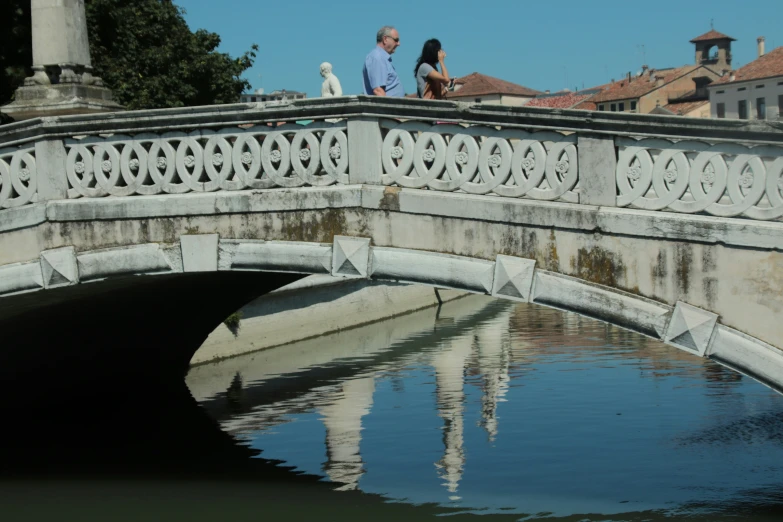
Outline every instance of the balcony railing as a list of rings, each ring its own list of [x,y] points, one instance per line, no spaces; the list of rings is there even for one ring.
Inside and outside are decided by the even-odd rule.
[[[286,105],[247,104],[38,119],[0,127],[0,210],[60,199],[126,197],[218,191],[261,190],[340,184],[379,184],[421,189],[603,206],[615,206],[775,221],[783,216],[783,128],[779,123],[696,119],[668,116],[512,107],[356,96],[296,101]]]

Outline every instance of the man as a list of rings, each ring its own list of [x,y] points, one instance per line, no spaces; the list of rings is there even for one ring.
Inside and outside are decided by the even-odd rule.
[[[404,91],[398,75],[393,65],[391,56],[400,44],[399,32],[393,27],[384,25],[378,32],[376,37],[377,45],[366,57],[363,70],[364,93],[368,95],[399,97],[404,97]]]
[[[325,62],[320,65],[320,73],[324,80],[321,92],[322,97],[342,96],[342,89],[339,80],[332,72],[332,64]]]

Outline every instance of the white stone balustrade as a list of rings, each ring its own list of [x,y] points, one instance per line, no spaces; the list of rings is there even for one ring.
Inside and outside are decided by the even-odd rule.
[[[620,138],[616,176],[618,189],[617,206],[630,206],[646,210],[665,210],[684,213],[702,213],[723,217],[743,217],[760,220],[773,220],[783,216],[783,148],[769,145],[747,146],[723,143],[715,144],[688,140],[676,142],[658,139],[630,140]]]
[[[0,209],[3,209],[22,206],[37,201],[37,174],[34,147],[16,149],[12,148],[0,149]]]
[[[527,197],[540,200],[559,200],[579,203],[578,194],[573,191],[578,181],[578,165],[576,135],[567,136],[559,133],[545,131],[533,133],[515,129],[503,130],[480,126],[467,127],[455,124],[432,125],[428,123],[383,121],[383,125],[387,130],[382,149],[383,173],[383,185],[395,184],[407,188],[426,188],[443,191],[462,191],[472,194],[494,194],[505,197]]]
[[[600,207],[632,207],[636,209],[778,221],[783,215],[783,131],[770,122],[743,123],[643,115],[625,115],[483,106],[467,107],[455,103],[412,100],[383,100],[361,96],[298,101],[285,105],[250,104],[38,119],[0,127],[0,210],[56,199],[115,197],[364,184],[570,203]],[[312,123],[297,124],[305,118]]]
[[[245,129],[229,128],[218,131],[170,132],[161,134],[117,135],[106,138],[89,137],[66,140],[67,155],[68,198],[168,194],[225,190],[264,189],[276,187],[324,186],[336,183],[348,184],[348,157],[345,127],[327,123],[304,125],[284,125],[279,127],[257,126]]]

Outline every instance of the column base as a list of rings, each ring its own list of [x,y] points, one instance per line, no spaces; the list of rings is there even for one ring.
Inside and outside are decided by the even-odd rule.
[[[112,93],[110,89],[100,86],[71,83],[63,84],[23,86],[17,89],[15,95],[15,100],[11,103],[2,107],[0,111],[17,121],[39,117],[123,111],[123,107],[112,99]]]

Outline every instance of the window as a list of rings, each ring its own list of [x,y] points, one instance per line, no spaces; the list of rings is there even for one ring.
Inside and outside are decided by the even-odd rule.
[[[610,106],[610,110],[614,112],[615,110],[616,112],[616,104],[611,104]]]
[[[757,85],[756,88],[759,89],[764,88],[764,84],[760,84],[762,85]]]
[[[723,90],[718,90],[717,89],[716,94],[723,94],[726,92]]]
[[[599,105],[598,108],[599,111],[605,111],[605,105],[601,104],[603,105]],[[781,98],[783,101],[783,96]]]
[[[474,102],[477,103],[481,103],[481,98],[475,98]]]
[[[744,91],[747,89],[744,87],[740,87],[742,88],[738,88],[738,91]]]
[[[630,104],[630,109],[631,111],[635,111],[637,108],[637,102],[635,101],[631,101]]]
[[[717,110],[717,118],[721,119],[726,117],[725,116],[725,103],[718,103],[716,108]]]
[[[757,119],[762,120],[766,119],[766,105],[765,98],[761,97],[756,99]]]
[[[620,102],[618,106],[618,109],[620,112],[624,112],[625,108],[625,106],[624,102]]]
[[[251,101],[254,102],[258,101],[257,100],[257,97],[253,96],[252,98],[251,96]]]
[[[740,100],[738,103],[738,118],[741,119],[746,119],[748,118],[748,114],[747,101],[745,100]]]
[[[779,95],[778,98],[778,102],[779,116],[782,117],[783,117],[783,95]]]

